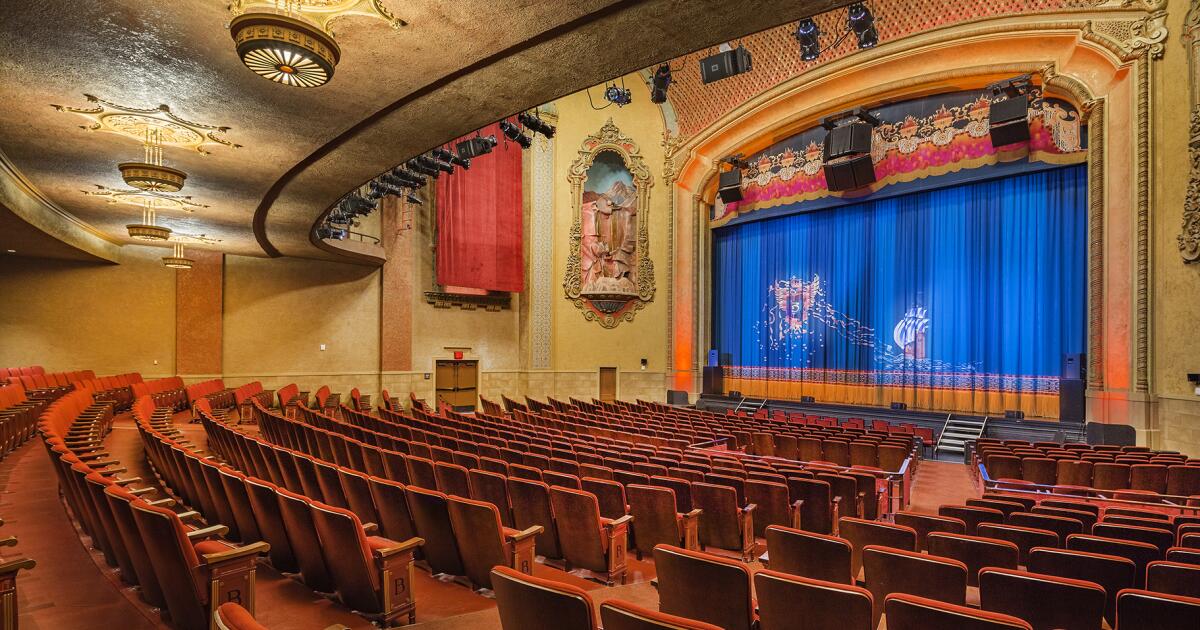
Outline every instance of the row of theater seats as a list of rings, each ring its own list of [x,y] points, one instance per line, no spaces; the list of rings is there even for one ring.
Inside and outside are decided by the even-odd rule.
[[[978,606],[967,606],[968,565],[953,559],[879,545],[868,545],[863,549],[866,589],[846,581],[833,581],[770,569],[752,573],[746,565],[719,556],[663,545],[654,548],[660,611],[727,630],[789,630],[800,627],[815,630],[874,630],[885,613],[887,630],[969,629],[973,630],[1032,629],[1098,630],[1103,627],[1106,600],[1113,599],[1115,630],[1192,630],[1200,623],[1200,599],[1127,587],[1111,594],[1096,582],[1053,574],[985,566],[975,573],[979,599]],[[590,630],[596,628],[591,600],[580,590],[496,568],[493,579],[507,584],[496,591],[503,627],[507,630]],[[1069,573],[1077,566],[1069,559],[1057,558],[1058,550],[1037,549],[1038,561]],[[605,616],[605,629],[695,627],[688,625],[611,625]],[[538,611],[552,611],[553,617],[539,616]]]
[[[31,396],[35,393],[40,395],[57,396],[73,390],[73,383],[95,379],[95,374],[90,370],[83,371],[48,373],[36,373],[29,375],[11,376],[7,379],[11,383],[20,383]]]
[[[188,402],[184,384],[182,378],[174,376],[131,384],[130,389],[135,400],[145,397],[149,397],[157,407],[164,407],[176,412],[187,407]]]
[[[118,375],[79,380],[71,383],[77,389],[87,389],[91,391],[95,400],[102,402],[113,402],[117,411],[127,410],[131,405],[134,399],[132,391],[132,385],[142,383],[143,379],[139,373],[129,373]]]
[[[746,495],[738,478],[785,484],[791,477],[810,477],[813,472],[854,478],[857,482],[829,480],[833,496],[841,498],[842,515],[876,518],[888,508],[888,479],[893,476],[876,468],[863,466],[841,466],[827,462],[813,462],[747,457],[736,451],[660,448],[661,457],[641,455],[654,449],[631,442],[624,454],[598,447],[593,449],[586,441],[577,445],[574,454],[558,453],[579,462],[579,471],[566,470],[579,476],[608,477],[602,469],[611,468],[617,480],[629,482],[631,477],[618,471],[624,470],[655,476],[669,476],[693,481],[731,485],[737,489],[739,498]],[[521,449],[526,441],[532,454],[524,454],[525,464],[547,468],[541,457],[550,456],[550,468],[569,465],[554,461],[556,453],[546,448],[550,441],[541,436],[548,431],[557,436],[559,429],[553,426],[520,425],[515,419],[489,417],[485,415],[468,418],[445,410],[438,418],[419,410],[414,410],[411,417],[381,411],[382,416],[398,423],[410,423],[436,433],[446,426],[474,427],[479,433],[496,432],[511,440],[513,430],[521,434],[515,445]],[[817,523],[829,521],[812,511],[805,518],[821,530]],[[590,436],[594,441],[603,442],[610,438]],[[590,437],[566,431],[568,435]],[[508,452],[519,461],[521,456]],[[362,415],[353,415],[357,421]],[[793,496],[793,501],[803,497]],[[539,440],[547,443],[539,446]]]
[[[656,457],[671,465],[606,458],[606,465],[579,463],[590,453],[563,451],[556,457],[508,449],[487,457],[489,444],[468,441],[460,430],[450,448],[353,430],[328,417],[306,416],[312,426],[289,424],[280,432],[269,418],[263,421],[264,434],[282,444],[305,450],[312,441],[322,456],[341,462],[340,449],[322,444],[332,438],[326,431],[350,433],[338,443],[357,448],[366,441],[387,443],[405,452],[384,452],[383,459],[394,461],[392,476],[406,475],[401,481],[453,494],[469,489],[472,476],[488,474],[593,492],[599,499],[602,517],[615,519],[626,515],[626,508],[634,505],[633,486],[654,486],[671,490],[676,510],[663,520],[687,522],[689,513],[699,506],[707,516],[700,518],[700,544],[751,553],[754,535],[761,536],[764,528],[771,523],[794,524],[817,531],[830,532],[840,509],[845,515],[877,518],[887,504],[887,488],[872,471],[811,466],[806,470],[796,463],[780,469],[753,459],[744,463],[738,457],[698,453],[676,454],[676,460]],[[387,421],[348,412],[346,416],[387,431]],[[506,514],[509,497],[493,495],[489,496]],[[392,424],[391,429],[406,429],[411,438],[420,430]],[[642,537],[635,535],[640,552]],[[659,498],[655,503],[672,505]]]
[[[1151,454],[1147,452],[1129,451],[1098,452],[1071,448],[1076,445],[1067,445],[1056,450],[1047,450],[1040,453],[1024,449],[1012,450],[1006,447],[981,446],[977,451],[977,459],[983,463],[990,479],[1003,482],[1022,481],[1037,485],[1058,487],[1063,490],[1136,491],[1145,494],[1144,500],[1159,501],[1161,495],[1183,499],[1200,494],[1200,459],[1191,459],[1181,454]],[[1123,447],[1129,449],[1145,447]]]
[[[212,408],[223,410],[231,409],[235,406],[234,390],[226,387],[222,379],[211,379],[185,386],[185,392],[188,404],[193,407],[198,400],[207,400]]]
[[[95,403],[90,391],[82,389],[57,399],[40,418],[39,428],[57,476],[65,507],[78,523],[93,548],[101,552],[106,563],[116,568],[122,581],[136,588],[143,601],[168,611],[172,623],[179,628],[200,630],[209,627],[215,607],[223,601],[245,597],[253,601],[254,557],[263,550],[255,547],[237,548],[215,539],[225,531],[221,526],[197,527],[186,523],[198,514],[171,510],[175,502],[169,498],[152,501],[145,498],[156,491],[151,487],[133,487],[143,480],[116,476],[127,470],[104,451],[101,442],[113,422],[112,402]]]
[[[854,466],[875,468],[890,472],[898,472],[913,450],[913,440],[909,437],[889,437],[885,434],[855,433],[851,429],[834,434],[826,430],[801,429],[788,433],[733,430],[734,447],[742,449],[747,453],[761,456],[812,462],[822,461],[842,466]]]
[[[0,458],[5,456],[32,435],[39,414],[49,401],[26,398],[24,389],[19,382],[0,386]],[[0,556],[0,601],[17,602],[17,576],[20,571],[34,568],[37,562],[27,557],[5,553]],[[16,605],[0,607],[0,628],[15,628],[17,620]],[[15,536],[2,536],[0,540],[0,547],[12,547],[19,544]],[[0,383],[4,377],[0,373]],[[0,527],[4,524],[0,518]]]
[[[289,490],[221,464],[192,445],[170,423],[168,410],[155,410],[149,399],[142,399],[133,410],[151,464],[162,482],[185,504],[196,509],[209,523],[219,522],[222,535],[244,544],[237,548],[241,553],[267,553],[273,566],[286,573],[298,573],[305,584],[316,591],[336,598],[353,610],[388,627],[404,620],[415,622],[416,604],[412,590],[413,554],[423,541],[412,536],[400,542],[374,535],[378,525],[365,525],[353,512]],[[202,412],[201,419],[210,427],[216,420]],[[213,440],[212,447],[219,447],[220,441]],[[216,603],[229,601],[222,596]]]
[[[265,390],[260,381],[254,381],[240,386],[234,389],[234,404],[241,414],[248,415],[250,412],[250,407],[256,399],[263,405],[271,405],[274,398],[274,392],[271,390]]]
[[[0,368],[0,379],[18,378],[22,376],[32,376],[36,374],[41,375],[45,374],[45,369],[41,366],[25,366],[23,367]]]
[[[725,415],[737,418],[760,420],[771,420],[778,423],[831,427],[840,427],[859,430],[868,429],[875,432],[906,434],[921,437],[925,443],[932,443],[934,436],[933,430],[910,423],[898,423],[894,424],[884,420],[869,420],[853,417],[842,419],[834,417],[806,414],[799,412],[785,412],[781,410],[766,411],[762,410],[755,412],[727,410]]]
[[[19,382],[0,386],[0,458],[6,456],[33,435],[39,415],[51,401],[45,398],[29,398]]]

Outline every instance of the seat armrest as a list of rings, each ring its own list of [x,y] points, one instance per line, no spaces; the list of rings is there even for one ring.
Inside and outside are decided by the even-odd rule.
[[[125,486],[142,481],[142,477],[129,477],[127,478],[113,480],[114,484],[121,486]],[[146,489],[141,489],[138,491],[144,492]]]
[[[749,513],[754,511],[757,507],[757,505],[753,503],[749,503],[740,510],[744,513]]]
[[[414,550],[425,543],[425,539],[418,537],[413,537],[403,542],[383,549],[377,549],[373,551],[376,558],[385,559],[407,551]]]
[[[200,512],[193,510],[177,513],[177,517],[182,520],[186,520],[200,517]]]
[[[0,538],[0,547],[6,547],[15,546],[18,541],[16,536],[9,536],[4,538]]]
[[[257,542],[233,548],[227,551],[208,554],[202,554],[200,558],[202,563],[208,565],[213,565],[243,558],[252,557],[268,552],[270,548],[269,544],[263,541]]]
[[[191,540],[202,540],[208,538],[226,535],[229,530],[227,526],[218,524],[207,527],[191,531],[187,533],[187,537]]]
[[[704,511],[700,508],[694,508],[689,512],[681,515],[685,519],[690,519],[699,517]]]
[[[128,469],[124,467],[119,467],[119,468],[96,470],[94,471],[97,472],[101,475],[105,476],[118,474],[128,472]]]
[[[154,501],[149,501],[148,504],[153,506],[170,507],[175,506],[175,500],[170,497]]]
[[[378,531],[378,524],[373,522],[362,523],[363,532],[368,535],[372,535]]]
[[[544,527],[540,525],[535,525],[515,534],[511,534],[507,536],[511,541],[516,542],[538,535],[544,532]]]
[[[634,518],[633,515],[628,514],[605,524],[605,528],[614,529],[620,526],[625,525],[633,521]]]
[[[9,559],[0,559],[0,576],[8,576],[15,573],[20,570],[25,569],[31,569],[36,566],[36,562],[30,558],[20,557]]]

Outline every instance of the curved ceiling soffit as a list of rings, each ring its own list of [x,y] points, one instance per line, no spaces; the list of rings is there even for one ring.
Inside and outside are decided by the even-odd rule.
[[[430,82],[357,123],[292,167],[269,188],[254,213],[254,233],[259,244],[269,256],[299,256],[379,265],[382,257],[325,249],[314,243],[313,227],[342,195],[405,160],[498,119],[640,69],[655,61],[676,57],[686,52],[727,41],[783,23],[850,4],[850,0],[813,0],[797,3],[780,3],[763,0],[737,3],[710,0],[676,3],[657,0],[622,0],[589,13]]]
[[[1082,79],[1060,73],[1054,60],[1024,60],[946,68],[918,75],[909,74],[811,106],[788,110],[787,115],[774,119],[771,126],[746,129],[738,136],[738,129],[757,113],[803,98],[806,92],[834,80],[847,78],[858,72],[878,72],[888,64],[899,61],[911,61],[927,55],[936,60],[948,43],[1034,37],[1044,41],[1057,31],[1063,44],[1091,50],[1106,60],[1114,73],[1130,61],[1130,50],[1122,43],[1094,34],[1088,19],[1016,23],[1008,19],[978,21],[950,26],[932,32],[895,41],[871,50],[844,58],[775,86],[730,112],[701,132],[686,140],[680,148],[681,162],[677,184],[705,203],[713,203],[719,157],[765,142],[760,149],[779,139],[817,124],[821,117],[881,99],[916,97],[945,90],[949,81],[960,82],[959,88],[981,88],[997,76],[1030,73],[1040,74],[1042,82],[1054,88],[1084,111],[1096,97],[1097,89]]]
[[[104,261],[120,262],[120,246],[103,233],[64,210],[47,197],[15,167],[5,154],[0,150],[0,205],[25,223],[53,238],[88,255]]]

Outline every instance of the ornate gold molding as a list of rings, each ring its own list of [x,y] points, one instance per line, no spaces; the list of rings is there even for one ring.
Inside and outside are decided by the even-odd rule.
[[[154,129],[159,135],[159,141],[162,145],[189,148],[206,155],[210,153],[206,148],[211,145],[220,145],[239,149],[242,145],[234,143],[225,138],[225,134],[230,128],[191,121],[174,114],[167,105],[161,104],[156,108],[138,108],[113,103],[89,94],[83,94],[92,107],[76,107],[52,104],[57,111],[78,114],[89,120],[91,124],[79,125],[84,130],[120,135],[141,142],[145,141],[147,129]]]
[[[1200,2],[1193,0],[1191,7],[1186,16],[1182,41],[1188,56],[1188,75],[1191,111],[1189,152],[1190,166],[1189,180],[1184,202],[1181,231],[1177,238],[1180,254],[1185,263],[1200,263],[1200,76],[1200,36]]]
[[[584,138],[578,157],[572,165],[567,178],[570,183],[573,212],[568,259],[563,284],[566,295],[584,314],[586,320],[599,322],[603,328],[613,328],[623,321],[632,321],[635,313],[655,297],[654,266],[649,254],[648,221],[650,189],[653,185],[653,177],[641,154],[637,143],[621,133],[610,117],[597,133]],[[636,296],[623,297],[624,305],[612,310],[584,292],[582,285],[582,194],[588,171],[598,155],[607,151],[617,154],[631,174],[636,190],[638,220],[636,245],[637,263]]]
[[[229,5],[229,14],[236,16],[255,11],[280,11],[302,16],[314,22],[324,30],[332,34],[331,22],[345,16],[360,16],[376,18],[388,22],[393,28],[398,29],[408,24],[405,20],[397,17],[385,6],[382,0],[232,0]]]

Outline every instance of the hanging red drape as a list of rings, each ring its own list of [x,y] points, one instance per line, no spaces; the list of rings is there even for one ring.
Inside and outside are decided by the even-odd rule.
[[[437,258],[437,281],[442,285],[510,292],[523,292],[522,151],[518,145],[501,141],[491,153],[472,159],[470,169],[456,168],[453,174],[442,173],[436,184],[438,237]],[[499,139],[504,138],[497,123],[480,130],[484,136],[494,135]]]

